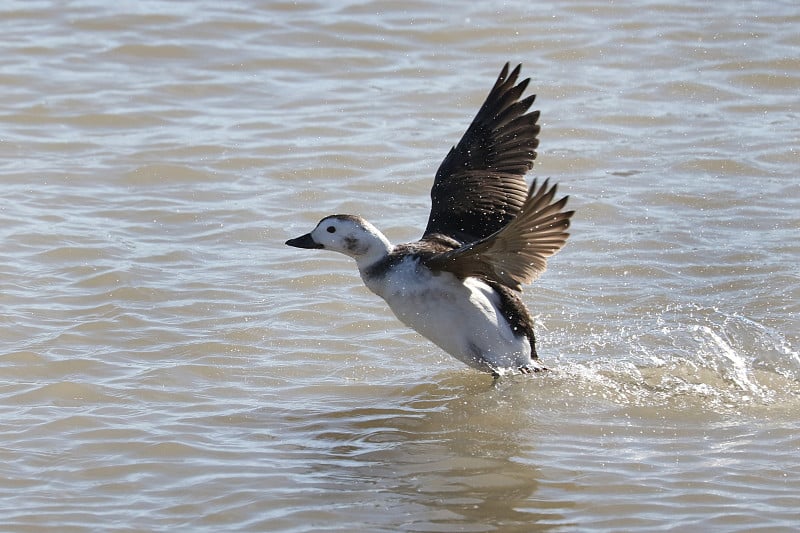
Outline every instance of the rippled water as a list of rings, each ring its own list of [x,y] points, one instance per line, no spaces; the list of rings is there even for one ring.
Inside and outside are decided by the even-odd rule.
[[[800,227],[800,36],[800,10],[794,2],[618,4],[588,0],[544,6],[526,2],[463,3],[163,2],[6,2],[1,5],[0,82],[0,243],[0,522],[7,531],[117,531],[281,531],[794,530],[800,522],[800,363],[798,326]],[[384,304],[362,286],[351,260],[339,255],[292,250],[282,244],[331,212],[361,213],[399,242],[418,238],[427,217],[428,193],[437,164],[462,133],[505,61],[523,62],[544,119],[536,175],[553,177],[576,209],[571,240],[524,298],[536,315],[541,358],[556,370],[545,377],[499,380],[471,371],[395,321]]]

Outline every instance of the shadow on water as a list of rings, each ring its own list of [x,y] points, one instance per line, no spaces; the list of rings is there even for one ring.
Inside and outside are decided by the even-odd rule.
[[[520,459],[530,454],[529,434],[538,431],[527,410],[533,405],[514,405],[527,387],[512,387],[517,391],[509,397],[509,384],[493,384],[491,378],[466,371],[437,376],[442,381],[421,384],[410,388],[349,385],[349,393],[360,395],[374,406],[316,409],[287,415],[284,419],[296,452],[308,453],[307,469],[319,478],[328,489],[336,491],[351,520],[370,530],[437,531],[533,531],[550,529],[554,524],[563,524],[562,510],[571,506],[569,501],[536,503],[540,475],[538,467]]]

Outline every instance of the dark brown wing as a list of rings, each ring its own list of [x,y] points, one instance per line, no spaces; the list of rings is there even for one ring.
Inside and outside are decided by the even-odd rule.
[[[519,291],[521,284],[530,283],[546,270],[546,259],[561,250],[569,235],[567,231],[573,211],[563,211],[568,195],[554,202],[557,186],[548,187],[548,180],[537,190],[535,180],[531,187],[529,195],[518,216],[496,233],[480,240],[430,258],[425,264],[431,268],[451,272],[460,277],[482,276]]]
[[[511,221],[519,212],[527,197],[527,185],[523,177],[532,167],[536,156],[539,110],[526,113],[535,100],[535,94],[519,100],[530,80],[526,79],[517,84],[521,64],[508,74],[510,64],[506,63],[490,93],[457,146],[452,148],[438,169],[431,192],[432,206],[430,216],[423,237],[436,233],[451,237],[463,243],[470,243],[493,234]]]

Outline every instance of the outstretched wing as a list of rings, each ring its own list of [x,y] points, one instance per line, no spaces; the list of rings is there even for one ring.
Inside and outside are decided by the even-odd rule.
[[[518,291],[521,284],[530,283],[546,270],[546,259],[561,250],[569,235],[567,231],[573,211],[562,211],[568,199],[568,195],[554,202],[557,186],[548,187],[548,180],[537,190],[534,180],[527,199],[518,216],[507,225],[492,235],[450,251],[435,255],[426,261],[426,265],[433,269],[449,271],[460,277],[481,276],[494,280]]]
[[[536,156],[539,110],[526,113],[535,100],[535,94],[519,100],[531,79],[525,79],[517,84],[521,64],[508,74],[510,64],[506,63],[491,91],[459,143],[452,148],[439,167],[431,192],[432,205],[428,223],[423,236],[439,233],[455,239],[462,243],[470,243],[493,234],[511,221],[519,212],[527,198],[527,187],[524,176],[532,167]]]

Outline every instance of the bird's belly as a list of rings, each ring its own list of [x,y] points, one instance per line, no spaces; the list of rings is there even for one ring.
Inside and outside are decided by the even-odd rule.
[[[448,272],[416,280],[402,279],[400,283],[390,284],[394,289],[387,291],[383,296],[396,316],[405,324],[432,341],[446,352],[467,364],[484,371],[523,366],[530,363],[530,346],[526,337],[514,333],[499,309],[499,298],[489,286],[475,278],[469,278],[463,282]]]

